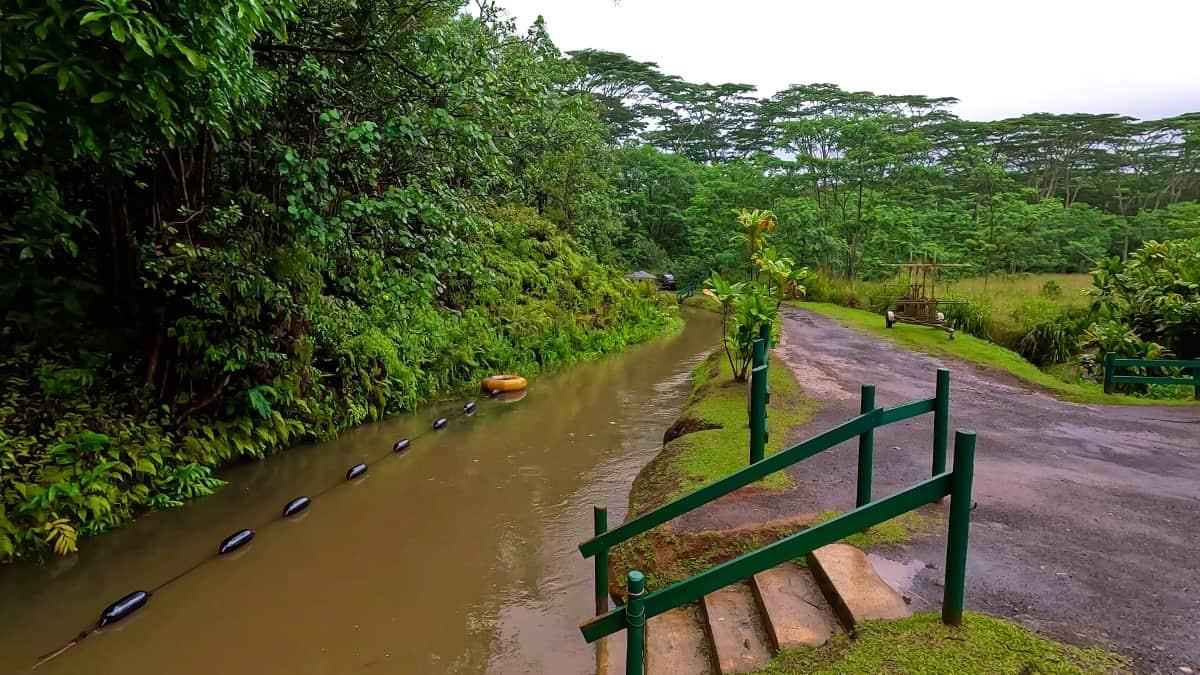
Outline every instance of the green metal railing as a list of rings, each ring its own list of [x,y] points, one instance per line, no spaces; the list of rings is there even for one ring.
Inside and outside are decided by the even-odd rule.
[[[946,471],[949,400],[949,371],[938,369],[935,396],[890,408],[874,407],[874,387],[863,386],[859,416],[771,456],[751,461],[750,465],[608,531],[605,509],[596,507],[595,536],[578,546],[583,557],[596,557],[596,616],[580,626],[586,641],[591,642],[628,628],[627,672],[641,674],[645,621],[670,609],[701,599],[704,595],[907,512],[951,495],[943,613],[944,622],[954,625],[961,624],[971,486],[974,462],[975,434],[961,430],[955,435],[954,471]],[[856,509],[829,521],[795,534],[652,593],[644,594],[644,575],[632,570],[628,576],[629,600],[624,606],[608,610],[608,552],[612,547],[731,492],[855,437],[859,440]],[[871,490],[874,429],[928,413],[934,413],[932,477],[886,498],[871,502]],[[751,427],[753,432],[756,412],[752,384]]]
[[[1194,386],[1194,397],[1200,401],[1200,359],[1195,360],[1118,358],[1111,352],[1106,355],[1104,363],[1104,393],[1113,393],[1117,384],[1153,384]],[[1192,371],[1192,377],[1133,375],[1118,375],[1117,371],[1122,368],[1175,368]]]

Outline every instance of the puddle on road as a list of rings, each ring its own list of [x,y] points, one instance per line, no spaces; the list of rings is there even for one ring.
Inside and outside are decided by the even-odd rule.
[[[880,577],[894,589],[903,595],[908,596],[912,594],[913,581],[919,572],[926,567],[926,562],[916,559],[906,562],[895,561],[874,553],[870,553],[866,556]]]

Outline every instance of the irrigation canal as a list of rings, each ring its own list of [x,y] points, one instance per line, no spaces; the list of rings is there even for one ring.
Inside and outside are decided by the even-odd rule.
[[[460,416],[461,401],[356,429],[334,442],[295,448],[263,461],[235,466],[220,474],[230,483],[217,494],[173,510],[151,513],[124,529],[84,542],[83,553],[38,565],[21,563],[0,570],[0,671],[24,673],[43,655],[94,624],[103,607],[134,590],[152,588],[204,560],[208,561],[154,594],[145,608],[96,633],[35,671],[40,674],[283,673],[584,673],[596,670],[597,652],[580,638],[576,625],[593,612],[591,561],[580,558],[575,546],[591,534],[593,504],[608,505],[612,524],[622,521],[631,479],[660,447],[662,434],[687,398],[690,368],[719,341],[719,323],[715,315],[685,309],[686,327],[679,333],[537,379],[524,399],[511,405],[482,400],[474,416]],[[234,553],[216,557],[218,543],[245,526],[258,530],[253,542]],[[301,515],[282,520],[279,509],[296,495],[319,495]],[[328,490],[359,462],[371,463],[365,478]],[[394,441],[413,436],[413,446],[402,454],[387,455]],[[421,435],[439,417],[451,418],[443,431]]]

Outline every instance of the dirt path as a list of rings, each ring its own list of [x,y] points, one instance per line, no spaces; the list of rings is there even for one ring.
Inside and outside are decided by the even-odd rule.
[[[786,307],[781,354],[809,395],[819,400],[822,409],[807,428],[792,432],[798,439],[857,415],[860,383],[877,385],[877,405],[888,406],[932,395],[936,367],[952,369],[951,429],[968,428],[978,432],[975,497],[968,568],[967,608],[1013,619],[1050,637],[1078,644],[1105,646],[1132,656],[1141,672],[1179,673],[1182,665],[1200,671],[1200,459],[1200,408],[1111,407],[1064,403],[1021,384],[1009,376],[962,362],[910,352],[806,310]],[[694,514],[682,524],[689,529],[736,526],[803,513],[853,508],[856,446],[849,442],[793,468],[797,488],[783,494],[742,496]],[[931,415],[876,430],[875,497],[885,496],[929,474]],[[911,595],[919,608],[935,608],[940,601],[945,530],[938,533],[886,554],[909,569]]]

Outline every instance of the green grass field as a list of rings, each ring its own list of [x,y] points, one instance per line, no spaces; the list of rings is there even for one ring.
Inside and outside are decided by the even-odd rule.
[[[974,277],[938,286],[938,299],[967,300],[986,308],[989,321],[989,338],[1011,346],[1040,318],[1071,308],[1085,308],[1092,300],[1084,291],[1092,286],[1089,274],[1022,274],[1018,275],[994,275],[989,278]],[[1053,293],[1047,293],[1047,284],[1052,284],[1058,289]]]
[[[1060,288],[1060,294],[1051,299],[1056,303],[1066,306],[1081,306],[1087,304],[1089,298],[1082,292],[1092,286],[1091,274],[1040,274],[994,275],[988,278],[974,277],[939,285],[939,294],[944,288],[947,296],[986,301],[999,309],[1007,309],[1017,306],[1023,299],[1046,297],[1044,290],[1047,282],[1054,282]]]
[[[970,362],[1003,370],[1066,400],[1084,403],[1147,405],[1191,404],[1190,400],[1170,399],[1151,399],[1129,396],[1104,394],[1101,385],[1090,383],[1069,383],[1039,369],[1011,350],[991,342],[959,332],[952,341],[944,331],[929,327],[898,323],[893,329],[886,329],[882,315],[826,303],[799,302],[794,304],[831,317],[844,325],[890,339],[901,346],[936,355],[948,355]]]

